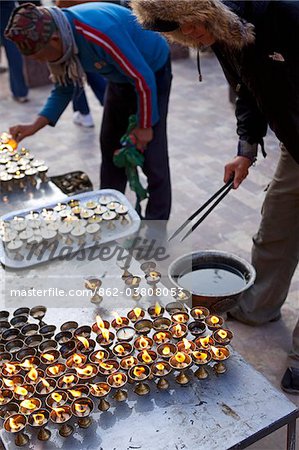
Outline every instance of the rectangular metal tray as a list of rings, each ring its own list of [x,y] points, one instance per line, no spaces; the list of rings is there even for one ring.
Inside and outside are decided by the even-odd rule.
[[[111,189],[102,189],[104,190],[93,191],[72,196],[73,197],[63,196],[59,199],[59,203],[68,203],[71,199],[89,201],[96,201],[99,197],[104,195],[113,197],[115,201],[125,205],[129,208],[126,217],[127,221],[117,220],[113,221],[115,228],[110,230],[107,223],[101,222],[101,239],[98,241],[93,241],[91,237],[86,235],[86,239],[84,244],[79,245],[73,242],[72,246],[66,244],[58,235],[58,241],[55,245],[55,250],[47,249],[43,251],[42,257],[34,253],[30,255],[30,259],[27,258],[31,249],[24,245],[19,253],[24,258],[21,260],[12,258],[7,252],[3,244],[2,240],[0,240],[0,262],[8,268],[21,269],[43,263],[56,258],[63,256],[63,249],[67,249],[67,256],[76,252],[76,251],[83,250],[94,247],[96,245],[100,245],[129,236],[137,231],[140,225],[140,218],[124,194],[118,191]],[[28,208],[8,213],[2,216],[1,220],[10,221],[16,216],[25,216],[31,212],[33,208]],[[41,203],[33,209],[36,211],[41,211],[45,208],[52,208],[58,203],[53,201],[49,203]]]

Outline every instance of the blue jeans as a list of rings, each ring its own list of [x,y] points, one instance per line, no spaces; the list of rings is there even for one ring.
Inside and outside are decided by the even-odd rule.
[[[28,89],[26,85],[23,73],[23,62],[22,57],[17,47],[12,41],[8,40],[4,37],[4,31],[7,25],[10,16],[15,6],[15,1],[0,1],[0,35],[1,43],[4,47],[6,54],[8,62],[9,68],[9,74],[10,88],[13,96],[18,97],[26,97],[28,93]]]
[[[102,106],[103,104],[106,85],[106,81],[103,77],[97,74],[93,73],[86,73],[87,81]],[[86,115],[90,112],[85,92],[83,87],[76,86],[73,97],[73,111],[79,111],[81,114]]]

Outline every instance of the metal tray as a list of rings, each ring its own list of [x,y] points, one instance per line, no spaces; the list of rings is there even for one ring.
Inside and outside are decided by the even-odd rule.
[[[55,249],[47,248],[43,250],[42,256],[31,252],[31,249],[24,245],[21,249],[19,253],[23,258],[22,260],[12,258],[7,252],[3,244],[2,240],[0,240],[0,261],[5,267],[16,269],[21,269],[43,263],[56,258],[64,256],[62,250],[67,248],[66,256],[68,256],[76,252],[107,243],[130,235],[134,233],[139,229],[140,223],[140,218],[126,197],[121,192],[111,189],[104,189],[75,195],[71,197],[63,196],[59,199],[59,203],[68,203],[71,199],[83,201],[96,201],[101,196],[111,196],[115,200],[125,205],[129,208],[126,217],[127,221],[117,220],[113,221],[115,227],[110,229],[107,222],[101,222],[101,239],[97,241],[93,241],[92,237],[86,234],[84,244],[73,243],[69,245],[63,241],[62,237],[57,236],[55,243]],[[16,216],[24,216],[32,211],[32,207],[8,213],[2,216],[1,220],[10,221]],[[33,209],[36,211],[41,211],[45,208],[52,208],[58,203],[53,201],[49,203],[40,204]],[[27,257],[30,253],[30,259]]]

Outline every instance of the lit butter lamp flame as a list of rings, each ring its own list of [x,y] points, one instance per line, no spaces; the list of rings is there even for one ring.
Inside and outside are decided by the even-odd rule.
[[[186,365],[186,356],[185,354],[181,352],[177,352],[174,357],[176,361],[176,367],[180,368],[184,368]]]
[[[65,375],[62,380],[64,384],[65,383],[67,385],[68,385],[74,382],[75,378],[74,375]]]
[[[171,350],[169,346],[165,346],[162,350],[162,354],[165,356],[169,355],[171,351]]]
[[[109,330],[105,329],[106,328],[101,328],[101,332],[103,337],[106,342],[109,342],[110,338],[109,340],[110,337]]]
[[[12,375],[16,373],[17,373],[18,369],[16,364],[5,363],[4,366],[5,371],[9,374]]]
[[[77,390],[73,389],[75,390],[70,389],[67,391],[71,393],[71,394],[74,398],[78,398],[82,397],[83,393],[81,391]]]
[[[19,424],[17,421],[18,419],[13,417],[9,419],[9,426],[12,432],[17,432],[23,428],[24,427],[23,423],[20,422]]]
[[[124,347],[120,344],[116,346],[115,349],[116,353],[120,354],[124,354],[126,351]]]
[[[18,395],[22,397],[26,397],[28,394],[28,390],[25,388],[20,386],[16,386],[14,389],[14,392]]]
[[[34,424],[36,424],[38,426],[42,426],[46,421],[45,415],[41,413],[39,413],[31,415],[33,416]]]
[[[140,366],[136,366],[133,370],[133,375],[137,378],[142,379],[146,377],[146,370],[145,368]]]
[[[228,335],[226,331],[221,329],[221,330],[218,331],[217,334],[221,339],[226,339]]]
[[[104,359],[105,355],[105,353],[103,351],[99,350],[94,356],[94,358],[98,360],[98,361],[102,361]]]
[[[37,381],[38,377],[38,371],[34,368],[33,368],[29,371],[28,375],[28,378],[34,382]]]
[[[142,360],[146,363],[148,364],[149,363],[153,362],[153,360],[149,353],[148,354],[147,350],[143,350],[142,356]]]
[[[164,373],[165,369],[165,365],[161,362],[156,364],[156,368],[159,372]]]
[[[219,318],[216,316],[211,316],[210,318],[210,322],[215,325],[216,324],[220,323],[219,322]]]
[[[195,355],[196,360],[204,361],[208,359],[208,355],[204,352],[196,351],[194,352],[193,353],[194,357]]]
[[[183,331],[183,330],[180,324],[176,324],[178,325],[175,325],[173,329],[174,331],[175,336],[178,337],[182,336],[184,334]]]
[[[123,363],[126,368],[130,368],[135,364],[135,360],[133,356],[128,356],[130,357],[125,358]]]
[[[161,312],[162,309],[159,303],[157,302],[156,302],[154,310],[155,316],[159,316]],[[152,273],[151,271],[150,276]]]
[[[28,369],[28,370],[33,368],[35,367],[37,366],[35,366],[31,363],[29,359],[25,359],[25,361],[20,364],[19,365],[24,369]]]
[[[138,319],[140,317],[142,310],[141,308],[135,307],[133,311],[135,315],[135,318]]]
[[[117,325],[121,325],[123,324],[123,320],[122,319],[117,312],[112,312],[112,313],[115,318],[116,323]]]
[[[83,363],[83,358],[78,354],[76,353],[72,355],[72,360],[74,364],[79,365]]]
[[[15,383],[13,382],[14,381],[6,378],[3,378],[3,383],[4,383],[6,387],[11,388],[13,388],[15,385]]]
[[[79,404],[75,403],[74,406],[77,413],[81,415],[87,415],[85,414],[90,412],[89,411],[88,405],[84,404]]]
[[[112,375],[113,383],[116,386],[121,386],[123,383],[123,379],[121,374],[114,374],[116,375]]]
[[[49,372],[53,375],[55,375],[59,374],[60,370],[60,367],[57,365],[53,366],[48,368]]]
[[[105,325],[100,315],[97,315],[96,318],[96,322],[99,329],[100,329],[104,328],[105,330]]]
[[[163,342],[165,340],[166,336],[167,335],[163,332],[158,332],[156,335],[156,340],[159,342]]]
[[[63,422],[68,420],[69,418],[69,416],[66,412],[64,408],[53,408],[53,411],[55,411],[56,417],[56,421],[59,422]]]
[[[41,377],[41,382],[43,386],[41,393],[45,393],[49,392],[50,388],[50,384],[49,383],[46,379],[42,378]]]
[[[107,394],[109,391],[109,389],[104,387],[105,386],[100,386],[96,384],[90,384],[91,389],[92,388],[96,395],[102,396]]]
[[[201,338],[199,339],[200,343],[203,348],[207,348],[210,347],[210,338],[208,335],[207,337]]]
[[[194,310],[194,311],[195,316],[199,317],[197,316],[202,316],[203,315],[203,311],[201,309],[197,308]]]
[[[93,372],[93,367],[90,365],[85,365],[87,366],[83,368],[77,367],[76,370],[79,376],[83,376],[88,377],[92,376]]]
[[[32,410],[32,411],[36,409],[37,409],[37,405],[31,400],[29,399],[25,399],[27,400],[23,400],[20,404],[20,407],[28,410]]]
[[[112,364],[108,364],[104,362],[102,362],[101,364],[100,362],[100,366],[103,370],[108,371],[110,371],[114,369],[114,366]]]
[[[227,358],[227,356],[223,351],[223,349],[212,346],[211,345],[211,349],[214,355],[214,359],[221,360],[223,360]]]
[[[148,346],[149,345],[147,339],[146,339],[142,336],[141,336],[138,343],[139,348],[144,349],[146,349]]]
[[[176,321],[180,323],[184,323],[185,321],[185,316],[182,314],[178,314],[180,313],[176,314],[173,316]]]
[[[77,338],[83,345],[85,349],[89,349],[90,345],[89,346],[89,342],[85,337],[81,336],[77,336]]]
[[[49,362],[53,362],[55,358],[54,355],[46,353],[45,353],[41,355],[43,358]]]
[[[54,399],[52,400],[58,404],[62,401],[62,395],[57,392],[55,392],[51,394],[51,398]]]
[[[183,342],[184,348],[186,351],[190,350],[191,346],[191,343],[185,338],[183,338]]]

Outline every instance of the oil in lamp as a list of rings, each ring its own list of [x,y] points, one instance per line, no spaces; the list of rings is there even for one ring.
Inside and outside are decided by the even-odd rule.
[[[140,285],[141,279],[139,276],[134,276],[132,275],[125,278],[125,284],[130,288],[132,293],[132,297],[131,298],[136,301],[140,300],[142,298],[138,289],[139,285]]]
[[[230,354],[229,350],[225,347],[215,346],[211,346],[211,355],[213,360],[218,362],[213,366],[213,368],[217,374],[222,374],[226,372],[226,367],[223,361],[225,361],[230,355]]]
[[[73,339],[73,335],[72,332],[68,331],[64,331],[56,334],[54,338],[57,343],[61,345],[62,344],[66,343],[72,340]]]
[[[128,379],[126,374],[121,372],[115,372],[115,373],[108,376],[107,379],[107,384],[112,388],[117,389],[116,393],[113,396],[114,399],[120,402],[125,401],[127,398],[127,392],[121,388],[127,383]]]
[[[117,214],[113,211],[107,211],[102,215],[102,219],[108,223],[107,227],[109,230],[113,230],[115,227],[114,223],[113,222],[115,218],[116,220]]]
[[[160,356],[164,359],[168,359],[174,355],[177,351],[177,347],[175,344],[171,343],[163,343],[165,344],[160,344],[157,348],[157,352],[159,356]]]
[[[51,339],[47,339],[40,344],[39,349],[38,349],[40,353],[46,353],[53,350],[56,350],[58,346],[58,344],[55,340]]]
[[[83,326],[77,328],[74,332],[74,337],[81,336],[87,338],[87,339],[90,338],[91,334],[91,327],[87,325],[83,325]]]
[[[197,338],[195,341],[196,346],[200,349],[202,348],[205,349],[210,349],[211,347],[211,346],[215,345],[215,342],[212,336],[205,336],[207,337]]]
[[[73,340],[64,344],[60,347],[60,351],[62,358],[66,359],[67,358],[71,355],[76,352],[76,342]]]
[[[70,401],[72,401],[76,399],[84,397],[88,397],[90,393],[90,390],[88,386],[83,384],[75,385],[73,389],[68,389],[67,391]]]
[[[200,306],[196,306],[191,309],[190,313],[194,320],[203,320],[210,315],[210,311],[205,307]]]
[[[40,409],[32,413],[28,418],[28,422],[31,427],[39,430],[37,436],[38,440],[45,441],[49,440],[51,436],[51,434],[50,430],[46,428],[47,423],[48,425],[50,415],[48,411],[45,409]]]
[[[82,336],[77,336],[77,339],[80,341],[77,346],[78,351],[83,353],[81,354],[83,354],[87,355],[93,352],[94,349],[96,344],[94,340],[90,339],[90,338],[88,339]]]
[[[160,281],[161,279],[161,273],[155,270],[153,270],[151,271],[145,275],[146,283],[153,287],[153,295],[156,295],[156,291],[157,285]]]
[[[2,376],[7,377],[12,377],[17,375],[21,370],[21,368],[17,362],[5,362],[2,367]]]
[[[116,201],[112,201],[110,202],[106,205],[109,210],[112,211],[116,211],[116,210],[120,205],[120,203]]]
[[[89,358],[90,362],[97,363],[99,363],[109,358],[109,353],[107,350],[101,349],[102,350],[97,350],[93,352],[93,353],[89,355]]]
[[[36,388],[36,393],[41,396],[45,396],[49,394],[55,390],[56,388],[56,380],[52,378],[44,379],[46,378],[41,378],[41,380],[37,383]]]
[[[191,356],[185,353],[181,352],[178,352],[170,358],[169,363],[172,368],[180,372],[178,376],[175,378],[177,383],[181,384],[185,384],[189,383],[190,379],[188,375],[186,374],[186,370],[192,365],[192,361]]]
[[[78,424],[80,428],[87,428],[90,426],[91,422],[90,414],[91,414],[94,408],[94,404],[92,400],[90,398],[84,397],[74,400],[71,406],[71,408],[73,416],[77,417],[78,419]]]
[[[210,330],[214,331],[220,328],[222,328],[224,321],[222,317],[214,315],[210,315],[205,318],[205,320],[206,324]]]
[[[159,318],[154,319],[153,324],[153,328],[158,331],[161,331],[168,330],[172,323],[170,319],[163,317]]]
[[[159,318],[163,316],[165,310],[164,309],[157,301],[155,305],[156,306],[151,306],[148,308],[148,312],[151,318],[154,319]]]
[[[156,345],[157,345],[169,342],[171,341],[172,337],[171,333],[168,331],[157,331],[153,336],[153,340],[155,341]]]
[[[113,343],[115,337],[114,333],[110,332],[106,329],[102,329],[101,332],[102,333],[98,335],[96,339],[97,343],[98,343],[103,347],[110,347]]]
[[[14,377],[8,378],[3,377],[1,381],[2,381],[3,385],[4,388],[13,390],[16,386],[20,386],[24,384],[24,380],[23,376],[19,375]]]
[[[94,384],[90,384],[90,392],[93,397],[100,398],[100,403],[99,401],[98,409],[102,411],[106,411],[110,408],[110,404],[105,398],[110,392],[111,388],[107,383],[103,382],[101,382]]]
[[[11,390],[7,389],[3,388],[5,389],[0,389],[0,407],[7,404],[11,402],[13,398],[13,393]]]
[[[18,446],[23,446],[28,444],[29,440],[29,439],[28,435],[27,435],[22,432],[27,424],[27,420],[24,414],[13,414],[4,421],[4,428],[7,432],[16,434],[15,440],[15,444]]]
[[[109,375],[114,373],[118,371],[119,367],[119,363],[115,360],[111,359],[107,359],[99,364],[99,372],[103,375]]]
[[[139,364],[133,367],[129,370],[128,375],[131,380],[135,382],[137,381],[136,388],[135,386],[134,392],[139,395],[145,395],[149,393],[150,392],[150,388],[148,384],[144,383],[145,380],[149,377],[150,373],[150,369],[148,366]]]
[[[41,400],[40,400],[37,398],[29,398],[31,399],[26,399],[21,402],[20,405],[20,413],[25,414],[23,415],[28,415],[37,410],[41,407]]]
[[[188,328],[188,329],[192,335],[196,337],[201,335],[206,332],[206,327],[205,323],[198,320],[196,320],[194,321],[189,323]]]
[[[188,290],[182,289],[178,289],[174,297],[174,298],[180,302],[182,302],[187,303],[191,298],[191,294]]]
[[[43,337],[45,339],[49,339],[53,337],[56,330],[56,326],[52,325],[46,325],[41,328],[39,332]]]
[[[24,343],[22,340],[18,339],[10,341],[5,345],[5,352],[11,353],[13,356],[14,358],[16,354],[17,353],[23,348],[24,344]]]
[[[157,387],[162,390],[165,390],[169,388],[169,383],[165,377],[171,373],[172,369],[169,363],[164,361],[159,361],[152,364],[151,369],[152,374],[159,379],[158,384],[157,382]]]
[[[96,365],[91,363],[87,363],[89,364],[85,364],[80,367],[76,367],[75,369],[80,380],[81,381],[90,381],[97,375],[98,371],[98,369]]]
[[[188,329],[186,324],[175,323],[175,324],[171,326],[169,330],[171,333],[174,339],[181,339],[187,335]]]
[[[127,316],[129,320],[133,323],[134,323],[138,320],[143,319],[144,315],[145,315],[145,311],[142,309],[138,307],[136,307],[128,312]]]
[[[66,361],[66,366],[71,369],[72,368],[79,367],[85,364],[87,359],[87,356],[83,354],[79,353],[73,353]]]
[[[70,424],[66,423],[69,422],[72,417],[72,413],[71,408],[70,406],[65,405],[57,408],[53,408],[51,412],[50,413],[50,418],[53,423],[61,425],[60,430],[59,428],[59,433],[62,437],[66,437],[70,436],[73,432],[73,428]]]
[[[116,208],[115,212],[116,212],[119,217],[120,215],[121,220],[121,224],[124,225],[127,223],[128,223],[128,218],[127,220],[126,216],[129,210],[128,206],[121,204]]]
[[[6,344],[8,342],[17,339],[18,337],[21,333],[19,329],[11,328],[13,329],[8,329],[2,332],[2,334],[1,338],[2,342]]]
[[[221,328],[215,331],[214,330],[213,337],[214,339],[217,344],[224,345],[224,346],[228,345],[233,337],[233,333],[230,330]]]
[[[156,263],[153,261],[148,261],[146,262],[145,262],[140,265],[140,269],[147,275],[148,274],[156,268]]]
[[[118,342],[112,349],[112,353],[117,357],[122,358],[129,355],[133,352],[133,348],[132,345],[126,342]]]
[[[138,364],[138,361],[136,357],[132,356],[128,356],[123,358],[122,358],[120,362],[120,366],[123,370],[127,371],[132,367]]]
[[[40,364],[40,360],[37,356],[33,356],[28,358],[25,357],[19,365],[23,370],[27,372],[31,370],[33,368],[38,368]]]
[[[29,347],[36,348],[42,343],[43,339],[43,337],[39,334],[35,334],[37,335],[28,336],[25,340],[25,345]]]
[[[40,357],[40,361],[45,365],[47,365],[52,364],[57,362],[60,356],[60,352],[58,350],[52,349],[54,350],[49,350],[46,352],[41,354]]]
[[[22,328],[28,321],[28,315],[17,315],[12,318],[10,322],[11,326],[17,328]]]
[[[114,329],[118,330],[120,328],[124,326],[128,326],[129,322],[129,319],[126,317],[120,317],[118,313],[116,312],[112,312],[115,318],[112,322],[111,325]]]
[[[58,388],[61,389],[72,389],[78,382],[78,376],[72,373],[67,373],[69,374],[62,375],[59,379],[57,383]]]
[[[147,350],[152,348],[153,346],[153,339],[150,338],[146,336],[139,336],[134,342],[134,346],[136,350],[141,351],[147,349]]]
[[[66,392],[61,390],[58,390],[54,392],[50,393],[46,399],[46,405],[50,408],[52,409],[63,406],[67,403],[68,399],[68,396]]]
[[[58,378],[65,373],[66,369],[66,365],[62,363],[58,363],[51,365],[46,368],[46,375],[51,378]]]
[[[35,391],[35,389],[33,385],[27,384],[26,385],[16,386],[13,388],[14,397],[17,401],[21,401],[31,397],[34,395]]]
[[[183,338],[183,340],[177,343],[177,347],[179,352],[181,352],[189,354],[196,349],[196,344],[192,341],[187,340],[186,338]]]
[[[153,326],[153,322],[149,319],[141,319],[134,323],[134,330],[135,330],[137,334],[141,334],[144,335],[148,334],[151,330]]]
[[[137,358],[139,362],[140,363],[145,364],[149,366],[154,363],[157,358],[157,354],[155,351],[151,350],[147,350],[145,349],[138,353]]]
[[[64,203],[60,203],[60,202],[54,207],[54,211],[56,212],[60,212],[66,209],[67,207],[68,206]]]
[[[64,323],[63,323],[60,328],[61,331],[67,331],[74,332],[78,327],[78,323],[75,321],[68,321]]]
[[[22,327],[21,332],[25,337],[37,334],[38,330],[39,330],[39,326],[36,324],[27,324]]]
[[[96,324],[95,322],[92,326],[92,331],[97,334],[100,334],[102,329],[109,329],[110,325],[111,324],[107,321],[102,319],[100,315],[97,315],[96,318]]]
[[[186,312],[177,312],[173,314],[172,313],[171,320],[172,318],[172,322],[183,324],[184,324],[188,323],[189,319],[189,314]]]
[[[209,350],[204,349],[200,349],[192,352],[191,356],[193,361],[195,365],[199,366],[197,370],[194,372],[195,376],[199,379],[204,379],[208,377],[208,373],[206,369],[203,366],[208,364],[211,360],[211,354]]]

